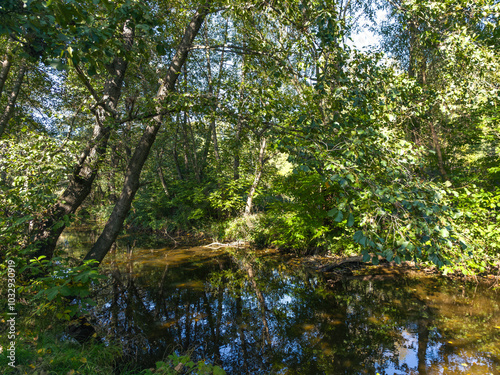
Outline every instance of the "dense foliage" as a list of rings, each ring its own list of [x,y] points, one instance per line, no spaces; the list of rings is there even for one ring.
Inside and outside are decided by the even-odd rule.
[[[378,260],[430,262],[446,272],[459,270],[465,274],[483,272],[496,264],[500,247],[500,125],[498,108],[500,96],[499,26],[500,5],[494,0],[420,0],[331,2],[326,0],[252,1],[137,1],[7,0],[0,5],[0,252],[3,273],[10,258],[25,272],[19,282],[28,294],[69,306],[64,296],[87,296],[82,289],[98,275],[53,250],[60,233],[75,220],[96,219],[104,230],[85,259],[91,264],[100,263],[123,228],[151,231],[172,238],[179,234],[196,232],[219,241],[248,240],[259,247],[273,246],[303,255],[312,253],[359,254],[377,264]],[[359,19],[371,20],[371,31],[381,39],[372,49],[358,50],[350,38],[362,29]],[[78,313],[73,307],[55,318],[68,320]]]

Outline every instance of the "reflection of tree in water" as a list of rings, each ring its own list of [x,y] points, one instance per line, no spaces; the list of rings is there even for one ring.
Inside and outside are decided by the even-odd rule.
[[[355,278],[328,289],[319,278],[298,267],[288,268],[283,259],[263,256],[259,258],[237,252],[194,261],[178,266],[146,267],[131,260],[126,267],[114,267],[107,286],[101,295],[96,315],[107,328],[109,336],[120,338],[138,363],[144,366],[150,366],[173,351],[190,352],[194,359],[206,359],[221,366],[230,373],[266,373],[283,370],[290,374],[317,373],[339,374],[382,373],[389,370],[399,373],[413,372],[425,375],[434,360],[448,358],[437,334],[434,307],[427,304],[421,293],[417,293],[415,287],[423,284],[418,280],[395,278],[388,280],[363,280]],[[429,356],[430,348],[441,349],[442,355]]]
[[[366,372],[371,373],[381,372],[388,367],[403,372],[409,370],[407,361],[400,361],[402,349],[406,353],[410,349],[404,335],[408,332],[415,331],[415,323],[419,318],[420,311],[426,306],[413,297],[407,285],[400,285],[406,281],[394,279],[389,287],[380,282],[372,281],[355,280],[338,285],[335,291],[337,303],[337,309],[345,318],[340,324],[327,326],[329,322],[325,322],[325,328],[328,332],[327,341],[335,352],[333,361],[335,367],[344,368],[346,373]],[[338,345],[339,341],[346,344]],[[418,347],[423,348],[419,341]]]

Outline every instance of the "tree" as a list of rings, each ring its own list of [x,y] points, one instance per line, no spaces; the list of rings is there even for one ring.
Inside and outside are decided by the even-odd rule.
[[[409,78],[414,78],[420,87],[420,92],[415,91],[411,110],[412,116],[407,116],[404,124],[411,139],[419,145],[426,145],[435,152],[435,164],[440,175],[445,180],[450,178],[449,173],[461,168],[453,165],[453,160],[464,162],[456,153],[464,143],[474,145],[481,138],[478,126],[481,122],[482,111],[492,104],[486,104],[486,97],[491,98],[491,79],[496,80],[491,74],[491,68],[499,63],[493,58],[495,52],[491,37],[497,28],[494,24],[498,5],[490,1],[480,1],[470,4],[459,0],[444,4],[431,1],[407,1],[391,2],[386,3],[390,13],[389,18],[381,27],[383,38],[383,48],[399,61],[402,67],[406,68]]]
[[[108,140],[113,129],[123,121],[120,117],[118,106],[126,71],[128,66],[127,51],[131,51],[133,43],[133,32],[130,15],[125,12],[129,9],[126,4],[116,6],[123,12],[118,12],[117,19],[108,19],[108,28],[103,28],[98,35],[103,38],[102,43],[112,30],[121,27],[120,34],[116,35],[118,42],[114,45],[115,51],[107,50],[109,56],[103,60],[103,66],[98,66],[94,58],[91,46],[84,47],[81,55],[72,52],[78,47],[78,43],[87,41],[76,40],[76,45],[66,47],[68,61],[73,68],[76,76],[81,83],[87,90],[96,104],[91,110],[96,120],[92,134],[73,169],[68,185],[59,198],[57,203],[47,211],[47,215],[36,224],[36,231],[32,241],[38,247],[35,256],[44,256],[51,259],[58,238],[66,226],[64,218],[74,214],[89,194],[103,158],[106,152]],[[95,73],[97,67],[103,67],[105,78],[101,93],[95,88],[88,76],[80,66],[81,62],[89,62],[89,74]],[[99,27],[98,22],[89,26],[85,31],[91,33]],[[134,22],[140,21],[142,17],[140,12]],[[88,53],[85,55],[85,47]]]
[[[154,123],[147,126],[129,162],[125,176],[122,192],[104,229],[97,241],[87,255],[85,256],[84,261],[94,259],[100,263],[113,244],[122,228],[123,223],[130,208],[131,203],[139,187],[139,181],[141,172],[150,150],[156,138],[158,131],[163,123],[163,118],[162,113],[169,94],[173,92],[176,84],[177,78],[180,73],[194,39],[198,33],[204,20],[210,9],[208,2],[200,7],[185,30],[183,38],[179,45],[177,51],[168,68],[165,78],[161,83],[156,97],[159,103],[164,105],[157,108],[158,114],[154,119]]]
[[[3,124],[5,139],[30,139],[32,131],[52,137],[63,146],[74,140],[78,147],[71,175],[58,184],[59,199],[31,223],[31,243],[37,246],[36,256],[52,257],[58,237],[84,202],[102,212],[111,212],[101,236],[86,257],[101,262],[126,222],[152,228],[187,228],[214,220],[229,220],[244,214],[246,222],[264,220],[261,228],[275,243],[288,247],[331,249],[336,238],[350,238],[358,250],[398,259],[419,257],[443,264],[465,241],[458,235],[453,186],[466,178],[458,172],[460,163],[480,168],[482,186],[494,190],[496,143],[497,44],[489,42],[496,32],[494,4],[485,1],[469,6],[460,1],[438,6],[436,2],[411,0],[389,3],[391,24],[385,27],[385,47],[394,59],[388,60],[375,53],[360,53],[349,47],[347,42],[356,25],[350,15],[369,14],[372,2],[291,1],[285,4],[240,2],[228,5],[223,2],[200,3],[196,14],[186,2],[91,1],[76,4],[56,0],[49,2],[33,2],[21,9],[12,2],[0,12],[4,20],[1,50],[5,55],[0,73],[1,102],[10,125]],[[276,173],[286,158],[295,170],[294,174]],[[34,85],[32,90],[22,90],[22,78]],[[472,156],[480,160],[482,164],[464,160]],[[9,176],[4,179],[7,189],[13,179]],[[451,183],[436,183],[436,176]]]

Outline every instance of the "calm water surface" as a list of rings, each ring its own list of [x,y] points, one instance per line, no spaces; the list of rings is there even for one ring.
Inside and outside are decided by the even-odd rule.
[[[395,276],[386,270],[384,274],[355,275],[347,280],[329,285],[319,274],[307,270],[298,260],[273,252],[229,249],[213,250],[201,247],[172,249],[137,238],[131,254],[127,254],[127,244],[135,241],[130,237],[120,240],[117,250],[106,257],[103,269],[109,276],[96,295],[98,304],[92,313],[101,330],[102,336],[121,340],[133,362],[149,367],[173,352],[190,353],[193,359],[203,359],[219,365],[231,374],[500,374],[500,295],[494,287],[474,283],[464,284],[437,277],[419,276]],[[64,235],[60,244],[75,256],[89,247],[92,233],[87,231],[72,231]]]

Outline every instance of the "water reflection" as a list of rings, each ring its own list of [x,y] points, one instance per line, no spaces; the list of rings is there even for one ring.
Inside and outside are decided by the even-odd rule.
[[[121,339],[133,361],[149,367],[172,352],[189,352],[194,359],[206,359],[235,374],[377,374],[498,374],[500,366],[500,305],[497,292],[482,285],[463,285],[440,278],[379,275],[356,276],[330,286],[316,274],[273,252],[253,254],[249,251],[211,251],[204,248],[147,250],[136,248],[130,256],[123,246],[108,257],[104,266],[110,277],[99,292],[95,316],[103,328],[107,337]]]

